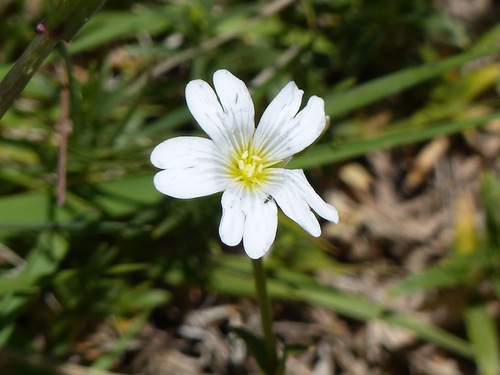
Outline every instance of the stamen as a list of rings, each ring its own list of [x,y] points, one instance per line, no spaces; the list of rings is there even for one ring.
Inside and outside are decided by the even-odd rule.
[[[251,154],[250,150],[245,150],[240,156],[235,166],[237,168],[235,171],[237,179],[246,185],[251,186],[260,184],[262,177],[261,175],[264,171],[265,167],[265,163],[262,162],[262,158],[260,156]]]
[[[255,165],[251,164],[253,165],[249,165],[247,169],[247,175],[249,178],[253,177],[255,170]]]

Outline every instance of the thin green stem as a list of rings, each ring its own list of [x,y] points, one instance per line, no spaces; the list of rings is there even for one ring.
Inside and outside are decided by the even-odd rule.
[[[265,344],[269,362],[269,374],[275,374],[278,367],[278,362],[275,339],[272,329],[272,317],[270,301],[267,293],[266,280],[266,274],[263,263],[262,258],[252,260],[256,291],[256,295],[260,311]]]
[[[18,96],[46,58],[56,45],[58,41],[52,40],[48,35],[36,35],[29,46],[4,78],[0,84],[0,119]]]
[[[104,4],[106,0],[68,0],[63,2],[55,11],[48,16],[46,21],[37,26],[38,33],[23,53],[0,83],[0,119],[5,113],[15,100],[59,41],[64,41],[69,42],[97,10]]]

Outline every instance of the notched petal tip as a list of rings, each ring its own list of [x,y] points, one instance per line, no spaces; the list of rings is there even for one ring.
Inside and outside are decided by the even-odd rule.
[[[212,89],[208,83],[200,79],[196,79],[191,81],[186,85],[185,92],[186,101],[187,100],[194,96],[193,95],[208,89],[212,91]]]
[[[214,73],[213,81],[216,92],[224,111],[226,130],[239,136],[238,144],[246,144],[254,132],[254,107],[250,93],[244,82],[228,71],[224,70],[220,70]]]
[[[294,81],[290,81],[290,82],[283,87],[283,88],[278,95],[282,93],[281,92],[286,93],[289,95],[302,98],[304,91],[299,88]]]
[[[225,81],[225,80],[229,81],[242,82],[241,80],[234,75],[229,71],[225,69],[220,69],[216,71],[215,71],[213,75],[213,81],[221,81],[219,80]]]
[[[295,169],[297,170],[281,170],[284,180],[280,188],[274,195],[275,199],[286,215],[296,222],[313,236],[318,237],[321,233],[321,228],[317,220],[311,211],[312,209],[319,216],[327,220],[337,224],[339,220],[339,215],[337,209],[332,205],[324,201],[314,190],[307,180],[303,170]]]
[[[326,209],[324,218],[329,221],[335,223],[333,224],[338,224],[339,220],[339,216],[338,211],[334,206],[330,205],[327,206],[330,206]]]
[[[165,140],[156,146],[152,151],[150,157],[151,164],[157,168],[166,169],[169,167],[169,162],[172,158],[176,157],[176,148],[177,144],[183,142],[186,137],[178,137]]]
[[[258,259],[262,257],[268,253],[274,241],[274,235],[270,241],[254,240],[250,239],[247,234],[243,236],[243,244],[244,250],[248,257],[252,259]]]
[[[163,170],[157,173],[154,177],[153,182],[156,189],[163,194],[176,198],[183,199],[188,199],[206,196],[223,191],[227,187],[227,182],[216,172],[210,169],[190,168],[175,168],[173,169]]]
[[[303,110],[309,121],[317,123],[317,127],[322,131],[326,127],[328,118],[325,112],[325,107],[324,100],[317,96],[312,96],[308,101],[306,106]]]
[[[262,251],[254,252],[253,249],[247,249],[245,246],[244,248],[245,252],[249,258],[250,258],[254,260],[262,258],[268,251],[269,249],[263,252]]]
[[[199,79],[191,81],[186,85],[185,94],[185,98],[188,108],[202,128],[207,126],[213,122],[213,120],[217,118],[217,114],[221,113],[222,109],[214,91],[208,83]]]
[[[228,246],[236,246],[242,241],[244,228],[244,216],[242,212],[238,210],[223,210],[223,213],[219,227],[219,235],[222,242]]]
[[[310,235],[317,238],[318,237],[320,236],[322,232],[319,223],[318,223],[317,227],[312,228],[305,228]]]
[[[182,168],[199,168],[212,169],[218,165],[218,152],[215,145],[212,140],[206,138],[196,137],[182,137],[182,136],[169,139],[158,144],[153,150],[150,157],[151,162],[155,167],[163,169]]]
[[[150,161],[152,165],[158,168],[162,168],[164,157],[162,150],[166,141],[164,141],[156,146],[151,153],[150,157]]]

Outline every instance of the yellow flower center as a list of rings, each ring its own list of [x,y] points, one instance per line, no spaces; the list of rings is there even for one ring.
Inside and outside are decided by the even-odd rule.
[[[257,155],[251,153],[246,149],[236,160],[233,171],[232,171],[236,179],[242,182],[247,186],[252,187],[259,184],[265,177],[265,166],[262,158]]]

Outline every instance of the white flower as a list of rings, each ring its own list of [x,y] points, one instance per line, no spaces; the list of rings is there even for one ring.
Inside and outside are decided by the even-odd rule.
[[[186,99],[189,110],[210,139],[198,137],[178,137],[167,140],[157,146],[150,155],[152,164],[164,170],[157,173],[154,178],[155,187],[162,193],[173,197],[186,199],[204,196],[223,191],[221,204],[223,209],[219,232],[222,241],[232,247],[243,241],[245,251],[250,258],[256,259],[262,257],[269,249],[275,239],[277,228],[277,204],[284,213],[316,238],[321,234],[320,226],[311,208],[319,215],[333,223],[338,223],[338,212],[333,206],[326,203],[314,192],[301,169],[289,170],[282,168],[290,158],[310,145],[320,136],[326,124],[323,99],[315,96],[310,98],[305,108],[298,112],[303,92],[292,81],[285,86],[264,112],[256,129],[254,123],[254,107],[248,90],[244,83],[226,70],[218,70],[213,76],[215,92],[207,82],[200,80],[190,81],[186,88]]]

